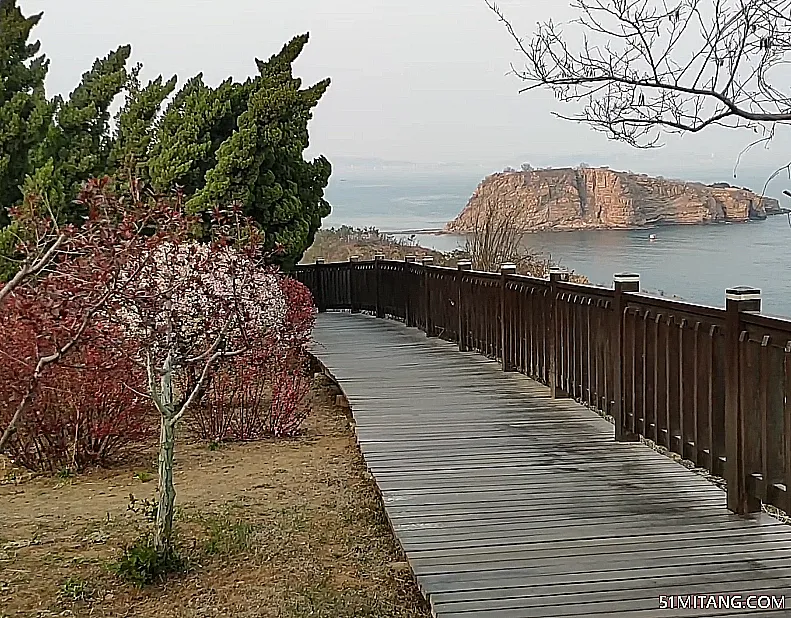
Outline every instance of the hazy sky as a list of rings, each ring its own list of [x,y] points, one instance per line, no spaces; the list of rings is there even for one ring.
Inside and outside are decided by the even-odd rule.
[[[133,61],[144,63],[143,78],[177,74],[182,81],[202,70],[208,83],[217,83],[230,74],[239,79],[255,72],[254,58],[270,56],[295,34],[310,31],[311,41],[297,64],[297,73],[310,83],[331,76],[333,85],[318,108],[311,129],[313,154],[321,152],[341,163],[348,157],[380,158],[426,163],[438,161],[486,171],[527,161],[537,165],[591,163],[651,173],[681,174],[707,168],[731,169],[740,149],[750,141],[751,134],[719,130],[674,139],[661,151],[643,152],[612,142],[587,127],[554,119],[549,112],[557,106],[550,93],[519,94],[520,81],[507,74],[510,62],[520,62],[512,41],[482,0],[136,0],[130,3],[101,0],[20,0],[24,11],[45,11],[44,19],[35,32],[51,62],[49,94],[70,92],[95,58],[126,42],[133,45]],[[562,20],[570,15],[565,0],[504,0],[499,3],[526,36],[538,21],[551,17]],[[771,152],[755,149],[744,165],[765,169],[780,166],[784,144],[777,138]]]

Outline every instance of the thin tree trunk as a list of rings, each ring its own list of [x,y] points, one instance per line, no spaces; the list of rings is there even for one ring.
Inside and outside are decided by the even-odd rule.
[[[161,421],[158,465],[159,487],[158,506],[156,516],[155,546],[158,551],[163,552],[172,550],[172,537],[173,521],[176,493],[173,481],[175,435],[172,371],[170,356],[165,361],[164,372],[161,378],[160,398],[161,402]]]
[[[176,493],[173,481],[173,474],[175,429],[168,419],[162,417],[161,425],[158,472],[159,476],[159,496],[156,520],[155,547],[160,551],[169,551],[172,547],[172,534],[174,509]]]

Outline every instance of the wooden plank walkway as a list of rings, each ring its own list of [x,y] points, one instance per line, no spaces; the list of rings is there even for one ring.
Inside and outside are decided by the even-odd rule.
[[[368,466],[380,487],[389,519],[437,618],[517,618],[563,616],[669,617],[674,616],[791,616],[791,528],[764,514],[742,519],[725,509],[725,493],[697,475],[641,444],[614,443],[612,425],[572,400],[551,400],[547,388],[521,375],[499,371],[499,364],[394,322],[358,314],[329,313],[318,316],[313,352],[342,387],[352,407],[358,440]],[[724,594],[786,595],[786,609],[777,611],[738,609],[659,609],[659,595]]]

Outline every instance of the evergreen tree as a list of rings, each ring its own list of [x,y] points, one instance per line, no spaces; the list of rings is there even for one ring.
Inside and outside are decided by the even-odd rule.
[[[131,47],[127,45],[119,48],[105,57],[96,60],[91,70],[83,74],[81,82],[65,101],[60,97],[55,98],[55,122],[50,124],[47,134],[37,151],[34,161],[36,170],[26,184],[26,189],[42,192],[49,200],[51,206],[66,221],[77,221],[82,213],[76,211],[73,202],[83,182],[90,178],[104,175],[109,171],[108,163],[113,144],[109,129],[111,116],[109,108],[128,81],[126,64],[131,52]]]
[[[149,180],[148,163],[157,116],[165,99],[174,91],[177,80],[175,76],[165,83],[161,76],[142,87],[139,78],[140,64],[132,70],[129,78],[125,103],[117,117],[117,130],[107,166],[111,173],[124,177],[130,174],[145,180]]]
[[[296,263],[313,240],[323,218],[329,214],[330,208],[323,195],[331,172],[330,163],[322,157],[308,163],[302,156],[309,145],[308,125],[315,107],[329,86],[329,80],[325,80],[310,88],[300,90],[301,80],[292,77],[292,64],[307,43],[307,34],[294,39],[266,62],[257,61],[260,76],[250,83],[256,88],[249,98],[246,111],[239,117],[237,129],[217,150],[217,165],[207,172],[205,186],[197,192],[187,205],[194,212],[205,212],[216,206],[237,202],[243,204],[246,214],[256,220],[265,230],[267,248],[282,246],[283,252],[278,261],[287,268]]]
[[[236,130],[239,118],[246,109],[249,97],[254,88],[254,81],[249,79],[243,83],[234,83],[230,78],[214,89],[203,83],[202,75],[198,75],[186,84],[168,107],[162,119],[150,160],[151,178],[153,184],[159,191],[168,191],[178,184],[189,196],[204,187],[206,173],[217,165],[217,150]]]
[[[167,192],[179,186],[189,198],[189,209],[202,214],[237,201],[263,228],[268,250],[280,245],[284,250],[279,261],[287,267],[295,263],[312,241],[321,221],[331,211],[323,195],[332,169],[324,157],[307,162],[302,155],[309,145],[308,125],[314,109],[329,86],[329,79],[303,90],[291,67],[308,42],[308,34],[296,37],[266,61],[256,60],[259,74],[240,83],[229,78],[214,89],[204,83],[201,73],[188,81],[175,95],[161,116],[162,104],[175,91],[176,77],[166,81],[160,76],[143,87],[139,80],[140,65],[127,72],[130,46],[124,46],[96,61],[67,100],[57,97],[48,103],[43,87],[48,62],[38,54],[38,43],[28,44],[29,33],[42,16],[24,18],[13,0],[0,0],[0,163],[0,206],[17,205],[25,193],[42,197],[42,204],[62,221],[77,222],[84,213],[73,202],[83,182],[109,173],[122,183],[131,174],[149,181],[156,190]],[[6,255],[14,243],[10,236],[18,232],[0,212],[0,251]],[[125,88],[127,98],[117,117],[117,131],[110,132],[110,106]]]
[[[188,195],[193,193],[203,185],[203,177],[206,170],[210,168],[213,157],[211,138],[211,130],[218,120],[230,112],[229,102],[219,97],[213,89],[203,83],[202,75],[198,75],[185,84],[166,111],[162,120],[150,161],[151,180],[155,188],[161,191],[168,191],[178,184]],[[225,82],[221,88],[230,82]]]
[[[44,90],[44,82],[48,69],[48,62],[43,55],[39,55],[40,42],[29,42],[31,31],[40,22],[41,14],[24,17],[14,0],[0,0],[0,228],[8,225],[9,220],[6,208],[20,204],[22,197],[21,187],[25,178],[32,170],[30,152],[43,138],[51,119],[52,107],[47,101]]]

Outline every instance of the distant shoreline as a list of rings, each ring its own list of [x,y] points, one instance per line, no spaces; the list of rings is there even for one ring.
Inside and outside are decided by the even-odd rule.
[[[631,231],[652,230],[661,228],[681,226],[685,227],[692,226],[704,227],[710,225],[759,222],[774,216],[791,214],[791,209],[781,207],[780,211],[768,213],[765,218],[758,218],[741,221],[724,221],[693,223],[659,223],[641,226],[619,227],[593,227],[565,228],[561,229],[549,227],[540,229],[525,230],[524,233],[559,232],[598,231]],[[424,229],[390,230],[380,230],[380,233],[399,236],[406,235],[455,236],[465,236],[464,232],[432,228]]]

